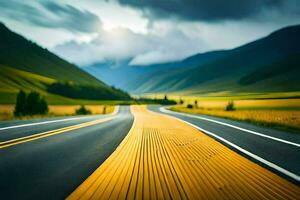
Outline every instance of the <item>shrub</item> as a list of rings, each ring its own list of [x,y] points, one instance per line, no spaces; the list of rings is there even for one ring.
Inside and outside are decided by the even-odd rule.
[[[193,105],[192,104],[188,104],[187,107],[187,108],[192,109],[193,107]]]
[[[86,115],[91,114],[91,111],[87,109],[86,109],[84,105],[80,105],[82,106],[74,112],[78,115]]]
[[[184,104],[184,100],[180,99],[179,102],[180,105]]]
[[[229,101],[225,109],[227,111],[234,111],[235,110],[235,106],[233,101]]]

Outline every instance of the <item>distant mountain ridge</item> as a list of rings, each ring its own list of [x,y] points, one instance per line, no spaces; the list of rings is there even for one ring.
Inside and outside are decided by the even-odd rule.
[[[98,63],[88,66],[81,67],[82,69],[94,75],[109,84],[122,88],[131,89],[127,87],[131,81],[139,81],[139,78],[147,74],[151,74],[156,72],[160,72],[162,70],[173,70],[180,67],[185,66],[195,66],[200,63],[203,64],[217,58],[220,58],[227,51],[223,50],[218,51],[214,51],[195,55],[187,58],[181,61],[169,62],[170,63],[155,64],[143,66],[130,66],[130,59],[124,60],[120,62],[108,61],[102,63]]]
[[[300,91],[300,25],[297,25],[284,28],[274,32],[265,37],[233,49],[229,50],[214,51],[195,55],[182,61],[163,64],[140,67],[130,67],[139,69],[135,70],[141,72],[137,75],[130,76],[120,87],[129,91],[134,94],[153,93],[162,93],[169,92],[189,94],[201,94],[227,91],[232,93],[245,92],[271,92],[294,91]]]
[[[117,99],[130,98],[126,93],[111,87],[78,67],[64,60],[47,50],[19,35],[9,30],[4,24],[0,23],[0,69],[1,73],[0,88],[1,97],[6,98],[5,96],[13,97],[21,88],[28,91],[33,90],[38,90],[46,95],[53,93],[48,89],[50,85],[59,82],[64,88],[64,90],[73,90],[70,88],[65,88],[71,85],[77,88],[81,87],[92,88],[92,91],[101,93],[104,99]],[[68,83],[70,85],[62,85],[64,83]],[[65,95],[63,94],[54,94],[57,95]],[[88,95],[83,95],[81,96],[85,97]],[[12,98],[7,101],[10,102]]]

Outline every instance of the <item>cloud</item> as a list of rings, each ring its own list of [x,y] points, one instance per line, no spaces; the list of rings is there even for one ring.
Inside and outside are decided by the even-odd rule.
[[[291,9],[297,4],[299,5],[299,1],[295,0],[228,0],[224,1],[216,0],[158,0],[149,0],[145,1],[137,0],[117,0],[120,4],[142,9],[145,15],[151,19],[176,17],[175,18],[186,20],[213,22],[227,20],[239,20],[248,19],[254,17],[262,12],[267,12],[270,10],[280,10],[280,12],[285,12],[285,14],[290,14]],[[286,7],[287,6],[291,8],[286,9],[281,8]]]
[[[54,0],[25,1],[15,0],[0,1],[0,19],[13,30],[51,49],[56,53],[72,62],[82,66],[100,62],[110,61],[117,62],[127,60],[132,65],[144,65],[179,60],[194,54],[216,49],[232,48],[262,37],[279,28],[299,23],[300,17],[300,0],[228,0],[224,1],[216,0],[109,0],[102,1],[86,0],[79,1],[67,0],[62,1]]]
[[[99,62],[114,61],[129,60],[131,65],[144,65],[172,61],[182,59],[196,52],[202,51],[208,48],[201,38],[187,35],[182,30],[171,25],[170,25],[166,22],[162,24],[156,24],[152,31],[146,34],[135,33],[129,29],[123,28],[117,28],[109,30],[102,30],[95,39],[87,43],[79,43],[75,41],[71,41],[55,47],[53,51],[65,58],[82,66]],[[164,30],[159,27],[164,27]]]
[[[80,32],[84,33],[97,32],[99,27],[101,26],[101,22],[99,18],[94,14],[88,11],[84,10],[80,10],[70,5],[60,4],[58,2],[42,1],[31,1],[30,3],[23,1],[12,0],[8,1],[0,1],[1,12],[0,15],[18,21],[41,27],[62,29],[73,32]]]
[[[193,22],[162,19],[152,22],[148,27],[147,33],[136,33],[129,29],[125,28],[116,28],[108,30],[101,29],[97,37],[89,42],[81,43],[74,41],[64,43],[55,47],[54,52],[71,61],[81,66],[90,65],[96,63],[103,63],[107,61],[121,62],[123,60],[129,60],[130,65],[144,65],[161,63],[183,59],[194,54],[219,49],[226,49],[233,48],[265,36],[273,31],[288,25],[297,24],[300,19],[296,17],[291,20],[289,17],[284,18],[278,12],[274,12],[264,16],[259,16],[257,20],[248,20],[230,21],[210,23],[191,21]],[[259,20],[266,19],[263,21]]]

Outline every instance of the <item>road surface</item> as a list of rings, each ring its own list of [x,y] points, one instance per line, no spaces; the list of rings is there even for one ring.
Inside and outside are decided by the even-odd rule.
[[[292,181],[299,182],[300,168],[300,134],[290,133],[262,127],[246,123],[222,118],[203,115],[194,115],[170,111],[157,106],[150,106],[150,110],[170,115],[183,120],[196,126],[197,128],[231,148],[246,156],[252,160],[272,170],[277,173],[279,173]],[[255,155],[249,155],[246,153],[248,152]],[[229,144],[228,142],[232,143],[233,145]]]
[[[133,122],[133,117],[130,112],[128,107],[120,107],[119,113],[115,115],[79,117],[56,118],[37,120],[5,122],[0,122],[0,175],[1,179],[0,183],[1,199],[63,199],[67,196],[79,185],[112,153],[128,132]],[[8,144],[4,141],[13,141]]]
[[[118,114],[81,117],[70,117],[25,121],[0,122],[0,185],[1,199],[63,199],[67,197],[71,199],[169,199],[297,199],[300,195],[300,188],[296,185],[299,169],[299,137],[243,123],[217,118],[203,118],[175,113],[166,113],[157,106],[151,106],[149,111],[143,106],[132,106],[131,111],[125,106],[120,108]],[[254,162],[258,162],[256,156],[264,160],[270,160],[286,172],[291,172],[283,177],[278,175],[271,166],[263,167]],[[253,153],[254,158],[244,153],[240,153],[240,149]],[[275,173],[267,169],[272,168]]]
[[[132,106],[132,112],[135,118],[133,125],[128,134],[113,154],[67,198],[71,200],[76,199],[297,199],[300,195],[300,191],[299,187],[266,169],[243,157],[200,131],[192,126],[172,117],[148,111],[145,106]]]

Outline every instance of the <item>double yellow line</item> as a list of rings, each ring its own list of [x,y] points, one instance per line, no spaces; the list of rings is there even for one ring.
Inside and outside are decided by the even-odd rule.
[[[83,123],[67,127],[61,128],[58,129],[45,132],[23,137],[2,142],[0,142],[0,149],[12,146],[23,143],[39,139],[55,135],[70,131],[81,128],[94,125],[112,120],[116,116],[112,116],[106,118],[95,120],[88,122]]]

